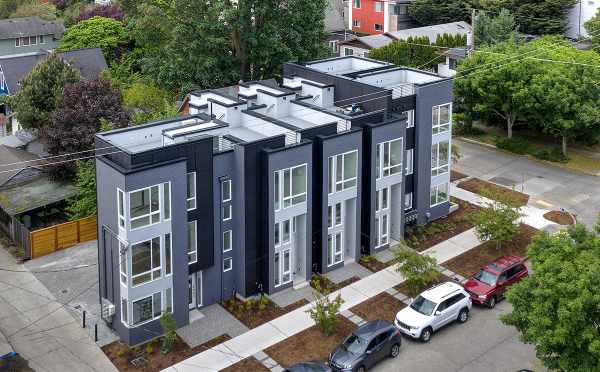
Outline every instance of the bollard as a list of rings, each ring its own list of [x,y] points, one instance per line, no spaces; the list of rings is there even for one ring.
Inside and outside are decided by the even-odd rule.
[[[83,311],[82,324],[83,328],[86,328],[86,312],[84,309]]]
[[[95,324],[94,327],[94,338],[95,342],[98,342],[98,324]]]

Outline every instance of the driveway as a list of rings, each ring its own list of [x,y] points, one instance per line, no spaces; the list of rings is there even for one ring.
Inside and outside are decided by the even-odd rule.
[[[544,370],[536,357],[534,348],[519,341],[517,332],[514,328],[503,325],[499,319],[500,315],[510,312],[511,305],[506,301],[501,301],[493,310],[474,306],[468,322],[462,325],[457,323],[452,324],[435,333],[431,341],[427,344],[403,338],[400,356],[396,359],[389,359],[381,363],[374,368],[375,372],[414,371],[425,372],[515,372],[521,369],[529,369],[539,372]]]
[[[530,204],[541,208],[558,210],[562,208],[577,215],[579,220],[589,226],[593,226],[597,219],[600,211],[600,177],[588,175],[567,170],[520,156],[510,154],[485,146],[468,143],[455,138],[454,143],[459,146],[462,157],[453,169],[463,173],[510,187],[514,186],[517,191],[521,191],[531,196]]]

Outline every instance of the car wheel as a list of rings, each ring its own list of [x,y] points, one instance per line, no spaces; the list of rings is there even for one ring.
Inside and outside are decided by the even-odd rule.
[[[399,355],[400,349],[400,345],[398,344],[393,344],[390,352],[390,356],[393,358],[395,358]]]
[[[420,339],[423,342],[429,342],[431,338],[432,333],[432,329],[429,327],[427,327],[421,332]]]
[[[488,301],[488,304],[487,304],[490,309],[493,309],[495,306],[497,301],[496,296],[492,296]]]
[[[458,317],[458,321],[461,323],[465,323],[468,319],[469,315],[469,313],[468,309],[462,309],[459,313]]]
[[[360,366],[357,370],[356,372],[366,372],[366,370],[364,366]]]

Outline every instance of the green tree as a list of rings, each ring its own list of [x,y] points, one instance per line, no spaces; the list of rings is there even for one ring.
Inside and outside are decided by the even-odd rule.
[[[68,204],[66,209],[70,220],[74,221],[83,218],[96,214],[97,210],[96,199],[96,172],[94,160],[77,160],[75,182],[75,184],[77,191],[76,197],[68,200]]]
[[[177,324],[170,311],[165,311],[162,315],[159,321],[164,334],[162,341],[161,350],[161,354],[168,354],[171,350],[173,345],[177,338],[176,329],[177,331]]]
[[[174,103],[172,97],[167,92],[153,84],[137,81],[127,88],[123,90],[123,102],[125,107],[132,112],[131,119],[134,124],[139,124],[154,120],[158,120],[172,117],[177,115],[177,108]]]
[[[497,250],[501,248],[502,243],[509,241],[518,233],[520,227],[518,222],[522,215],[519,208],[517,207],[514,199],[507,194],[486,190],[482,190],[482,195],[488,199],[483,207],[479,210],[470,215],[470,219],[474,225],[475,234],[480,241],[491,241],[495,243]]]
[[[554,235],[544,232],[535,237],[529,247],[528,254],[532,264],[532,270],[527,278],[512,286],[507,293],[508,300],[512,305],[512,312],[502,318],[503,322],[516,328],[520,332],[522,341],[535,345],[537,356],[548,369],[555,371],[586,372],[600,370],[600,290],[600,237],[596,231],[589,231],[582,225],[576,225]]]
[[[44,131],[50,123],[52,113],[57,108],[62,96],[63,89],[66,84],[74,83],[80,80],[79,73],[55,55],[50,55],[47,59],[39,63],[34,68],[21,83],[21,88],[13,98],[11,102],[19,122],[25,129],[38,130],[43,137]]]
[[[438,0],[414,0],[409,6],[409,14],[418,22],[424,26],[461,21],[470,21],[470,10],[472,6],[469,0],[446,0],[442,1]]]
[[[593,48],[600,54],[600,9],[598,9],[597,14],[593,18],[586,22],[584,26],[587,32],[591,37]]]
[[[507,41],[512,38],[516,37],[518,26],[514,16],[507,9],[502,9],[497,16],[491,16],[484,12],[478,13],[475,25],[475,43],[478,47],[482,45],[492,45],[499,42]]]
[[[71,27],[65,32],[63,38],[60,43],[59,50],[66,51],[85,48],[101,48],[105,57],[109,63],[115,61],[117,48],[128,42],[128,34],[122,22],[110,18],[94,17],[89,19],[82,21]]]
[[[410,297],[416,297],[422,290],[435,282],[439,278],[440,274],[437,268],[437,263],[435,258],[425,254],[421,254],[407,247],[402,247],[394,250],[394,261],[397,265],[397,271],[404,277]]]

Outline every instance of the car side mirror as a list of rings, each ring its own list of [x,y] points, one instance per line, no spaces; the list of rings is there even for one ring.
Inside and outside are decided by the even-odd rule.
[[[441,315],[441,311],[435,311],[434,315],[437,316]]]
[[[368,349],[367,351],[366,349],[366,354],[368,355],[372,354],[373,350],[372,349]]]

